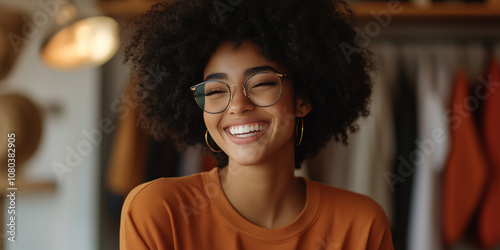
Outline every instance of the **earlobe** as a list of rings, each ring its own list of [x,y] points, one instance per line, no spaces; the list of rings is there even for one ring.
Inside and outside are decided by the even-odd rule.
[[[296,117],[304,117],[311,111],[313,107],[312,104],[308,101],[306,101],[302,98],[297,98],[296,101]]]

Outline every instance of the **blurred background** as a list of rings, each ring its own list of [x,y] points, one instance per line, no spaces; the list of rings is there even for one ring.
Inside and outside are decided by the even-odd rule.
[[[447,249],[500,249],[500,35],[500,0],[446,1],[417,0],[411,1],[382,1],[360,0],[352,2],[352,8],[361,20],[357,28],[359,44],[339,44],[346,59],[360,47],[369,47],[374,51],[378,70],[373,73],[374,89],[370,116],[359,121],[360,133],[351,135],[348,147],[332,141],[317,157],[306,162],[297,174],[332,185],[368,195],[381,204],[390,219],[396,249],[432,250]],[[146,11],[156,1],[138,0],[0,0],[0,149],[3,228],[0,249],[74,250],[117,249],[121,205],[126,194],[139,183],[161,177],[187,175],[212,168],[215,162],[198,147],[193,147],[178,153],[170,141],[156,142],[136,126],[137,113],[133,101],[135,90],[134,80],[129,78],[120,47],[120,28],[126,25],[128,20]],[[9,133],[16,134],[15,209],[10,206],[7,159]],[[10,210],[15,210],[15,234],[9,232]],[[152,75],[161,74],[152,69]]]

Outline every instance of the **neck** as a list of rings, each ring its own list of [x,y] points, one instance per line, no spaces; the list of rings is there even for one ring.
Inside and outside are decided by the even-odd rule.
[[[247,166],[239,165],[230,159],[227,167],[220,170],[220,174],[221,184],[228,199],[235,209],[246,219],[259,226],[269,228],[278,228],[287,225],[297,218],[304,206],[306,201],[305,188],[305,183],[301,183],[294,175],[294,146],[292,141],[291,145],[284,148],[283,152],[277,152],[272,158],[258,165]]]

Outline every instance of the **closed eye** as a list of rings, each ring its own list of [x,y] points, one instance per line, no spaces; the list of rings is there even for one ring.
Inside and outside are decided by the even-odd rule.
[[[224,90],[219,90],[215,89],[215,90],[206,91],[205,94],[205,96],[209,96],[219,94],[223,94],[228,92]]]
[[[254,88],[264,86],[273,86],[277,84],[277,82],[269,81],[267,82],[261,82],[257,84],[256,84],[253,86],[251,87]]]

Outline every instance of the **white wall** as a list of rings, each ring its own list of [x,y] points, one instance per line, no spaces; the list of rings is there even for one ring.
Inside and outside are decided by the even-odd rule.
[[[40,26],[37,34],[26,43],[13,71],[7,78],[0,82],[0,94],[10,92],[21,93],[29,97],[42,108],[52,105],[61,105],[61,114],[45,111],[44,115],[42,140],[36,153],[18,174],[21,179],[35,181],[54,181],[57,188],[53,191],[23,191],[21,186],[17,195],[17,225],[16,244],[4,240],[7,249],[68,250],[80,250],[98,249],[98,221],[99,159],[100,145],[92,145],[87,156],[82,157],[82,161],[72,171],[62,175],[61,181],[57,177],[52,166],[56,162],[66,165],[67,147],[74,149],[89,141],[80,131],[98,129],[100,105],[100,69],[91,68],[70,72],[63,72],[51,69],[44,65],[39,58],[38,53],[45,34],[52,28],[53,20],[49,17],[49,23]],[[35,0],[0,0],[0,8],[11,6],[27,11],[30,21],[36,12],[45,12]]]

